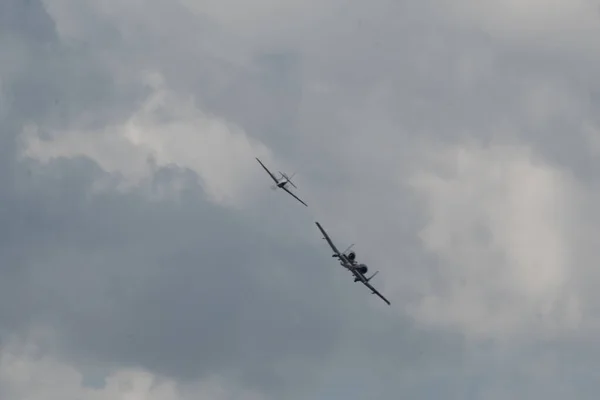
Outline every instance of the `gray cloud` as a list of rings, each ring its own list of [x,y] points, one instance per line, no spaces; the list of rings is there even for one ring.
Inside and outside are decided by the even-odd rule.
[[[2,132],[0,136],[1,229],[0,329],[4,341],[44,326],[53,330],[55,355],[86,371],[100,366],[103,371],[137,366],[186,384],[215,375],[225,376],[231,386],[250,387],[273,397],[384,398],[400,394],[415,398],[536,398],[593,397],[597,356],[581,348],[593,345],[597,322],[593,284],[595,179],[597,123],[597,58],[587,50],[594,40],[573,34],[554,46],[544,46],[519,26],[531,22],[527,13],[512,34],[501,28],[511,22],[507,12],[491,20],[444,2],[392,3],[292,2],[271,13],[269,1],[237,14],[234,0],[200,6],[192,2],[151,1],[142,10],[131,2],[2,2],[0,46],[13,57],[0,65]],[[201,138],[217,118],[228,122],[221,135],[231,134],[235,125],[270,149],[273,168],[298,168],[302,194],[311,206],[307,212],[282,193],[271,193],[262,171],[242,173],[254,162],[251,151],[224,152],[234,141],[216,144]],[[334,263],[312,220],[320,219],[341,247],[355,241],[359,257],[382,272],[376,284],[393,300],[389,310],[356,285]],[[216,203],[209,194],[212,182],[232,182],[243,189],[240,210]],[[20,132],[35,123],[42,140],[38,154],[63,154],[52,161],[19,158],[27,144]],[[157,107],[144,114],[144,101],[160,90],[140,78],[149,72],[159,74],[172,97],[159,98]],[[181,149],[196,147],[199,159],[223,150],[228,163],[194,164]],[[130,178],[140,165],[122,166],[140,155],[158,160],[140,180]],[[98,152],[69,144],[83,134]],[[189,95],[196,102],[185,114],[174,113]],[[133,133],[152,138],[137,149]],[[553,19],[535,21],[554,33]],[[248,162],[231,156],[247,153]],[[137,183],[123,191],[123,182]]]
[[[274,365],[292,354],[301,361],[303,357],[316,361],[326,355],[339,329],[338,318],[318,311],[316,297],[304,299],[284,294],[291,284],[271,279],[262,282],[274,268],[287,268],[293,289],[303,284],[324,294],[330,274],[320,270],[314,257],[308,267],[302,264],[311,259],[302,258],[301,245],[290,248],[274,246],[268,234],[255,221],[233,216],[215,206],[197,201],[204,195],[189,173],[175,168],[161,168],[153,177],[155,185],[168,182],[176,175],[192,182],[178,205],[166,203],[153,204],[134,192],[128,195],[109,194],[89,198],[92,182],[107,174],[85,158],[59,159],[45,166],[13,163],[14,147],[2,162],[9,166],[3,193],[3,303],[2,330],[21,331],[32,325],[48,324],[58,330],[65,352],[113,364],[137,365],[180,378],[192,379],[206,373],[231,373],[264,385],[277,386],[281,380]],[[118,109],[133,106],[113,79],[95,65],[90,53],[81,56],[55,55],[70,50],[56,41],[53,50],[47,57],[34,61],[32,53],[24,62],[30,68],[19,71],[3,88],[12,98],[5,136],[7,144],[14,140],[23,123],[30,121],[67,128],[74,122],[93,126],[99,123],[113,123],[120,118]],[[40,60],[56,64],[56,73],[44,77]],[[76,120],[56,118],[60,110],[75,114]],[[32,51],[27,37],[17,36],[18,44]],[[24,15],[36,15],[44,10],[39,4]],[[82,122],[78,116],[91,112],[96,115]],[[308,277],[318,272],[322,280],[312,282]],[[123,102],[112,112],[114,101]]]

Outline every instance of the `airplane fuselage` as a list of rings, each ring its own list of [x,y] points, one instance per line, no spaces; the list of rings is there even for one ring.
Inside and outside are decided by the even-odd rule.
[[[295,184],[291,181],[291,177],[295,176],[295,173],[290,176],[288,176],[284,173],[280,171],[281,178],[279,178],[274,175],[260,160],[261,159],[256,158],[257,161],[262,167],[269,175],[275,184],[270,188],[274,190],[277,189],[281,189],[285,191],[305,206],[308,205],[297,196],[288,189],[287,184],[289,183],[292,187],[297,188]]]
[[[368,271],[368,267],[364,264],[358,264],[355,260],[355,253],[350,253],[350,257],[346,257],[350,263],[350,264],[346,262],[342,259],[340,259],[340,264],[351,271],[355,275],[354,282],[358,282],[360,281],[365,282],[369,282],[365,275]],[[333,257],[339,258],[334,253]]]
[[[377,295],[390,306],[390,302],[368,282],[380,271],[377,271],[368,278],[363,275],[368,271],[368,267],[364,264],[356,262],[356,252],[345,253],[353,246],[351,245],[348,249],[340,253],[320,224],[316,222],[317,226],[323,235],[323,239],[327,241],[334,253],[332,257],[338,258],[342,266],[352,272],[354,276],[354,282],[360,282],[370,289],[372,293]]]
[[[351,252],[343,258],[334,253],[332,256],[339,259],[340,264],[352,272],[354,276],[354,283],[358,282],[367,283],[377,274],[377,272],[368,278],[366,276],[368,269],[367,265],[360,263],[356,261],[356,252]]]

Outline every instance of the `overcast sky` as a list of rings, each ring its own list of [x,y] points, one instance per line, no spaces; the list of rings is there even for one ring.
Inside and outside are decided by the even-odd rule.
[[[483,399],[597,399],[600,391],[600,210],[600,7],[596,0],[370,0],[0,0],[0,399],[5,400],[244,400]],[[354,242],[358,259],[381,273],[371,282],[393,303],[388,307],[339,266],[313,223],[318,219],[341,249]],[[296,172],[297,193],[309,204],[307,209],[285,193],[270,190],[271,181],[253,158],[258,156],[274,171]]]

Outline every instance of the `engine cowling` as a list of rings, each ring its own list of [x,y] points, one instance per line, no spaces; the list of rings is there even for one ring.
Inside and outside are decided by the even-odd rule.
[[[347,256],[347,257],[351,262],[355,261],[356,257],[356,256],[355,252],[350,252]]]
[[[368,267],[364,264],[360,264],[357,269],[358,271],[359,272],[364,275],[368,272]]]

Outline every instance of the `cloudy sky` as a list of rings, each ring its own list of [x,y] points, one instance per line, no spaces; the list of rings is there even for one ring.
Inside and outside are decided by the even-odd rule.
[[[596,399],[600,388],[600,269],[600,7],[597,0],[286,0],[0,0],[0,397],[4,400],[295,400],[424,399]],[[358,258],[381,272],[372,282],[393,302],[389,308],[337,266],[313,221],[320,221],[341,249],[354,242]],[[288,195],[269,190],[270,181],[253,158],[257,156],[276,171],[297,171],[298,194],[310,205],[305,208]]]

